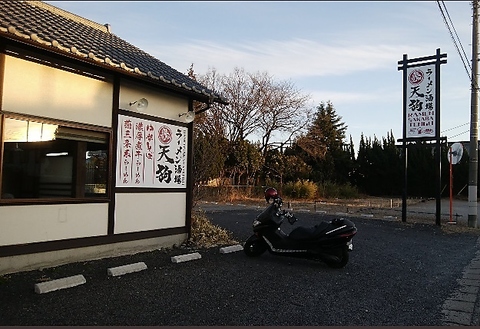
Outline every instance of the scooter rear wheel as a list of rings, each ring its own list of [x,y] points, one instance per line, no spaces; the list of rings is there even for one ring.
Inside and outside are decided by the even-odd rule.
[[[255,235],[253,235],[245,242],[244,247],[244,251],[247,256],[252,257],[257,257],[264,253],[267,249],[267,246],[265,242],[261,239]]]
[[[337,259],[332,259],[324,260],[327,265],[332,268],[342,268],[348,263],[349,259],[349,255],[348,246],[344,246],[335,253],[333,255]]]

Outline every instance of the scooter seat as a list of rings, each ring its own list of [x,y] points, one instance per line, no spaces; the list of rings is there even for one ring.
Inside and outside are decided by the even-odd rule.
[[[295,229],[289,234],[289,238],[293,240],[307,240],[315,237],[319,235],[324,231],[331,225],[327,222],[323,222],[319,224],[312,227],[299,227]]]

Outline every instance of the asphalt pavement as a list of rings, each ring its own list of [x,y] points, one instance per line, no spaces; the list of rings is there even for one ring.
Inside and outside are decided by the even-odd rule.
[[[275,326],[373,326],[398,325],[402,326],[479,325],[478,274],[480,270],[478,235],[470,233],[448,233],[435,225],[404,223],[399,221],[371,218],[352,218],[358,229],[349,263],[342,269],[332,269],[320,262],[274,256],[267,253],[257,258],[249,258],[242,251],[225,254],[219,253],[219,248],[201,249],[176,248],[94,261],[77,263],[36,271],[23,272],[0,277],[0,326],[102,325],[199,326],[244,326],[248,325]],[[241,244],[251,233],[251,222],[262,209],[239,205],[218,205],[210,204],[201,206],[212,222],[231,231]],[[34,293],[35,283],[79,274],[86,278],[86,283],[75,287],[42,294]],[[295,225],[284,224],[287,232],[299,225],[309,226],[331,218],[334,214],[316,213],[296,213],[299,220]],[[144,261],[147,266],[146,270],[117,277],[107,276],[107,268]],[[173,263],[170,257],[193,252],[200,253],[202,258],[182,263]]]
[[[443,221],[447,220],[448,222],[450,219],[450,204],[452,208],[452,221],[455,221],[461,224],[467,225],[468,221],[469,207],[468,201],[459,199],[452,199],[450,202],[450,198],[442,198],[440,205],[440,211],[441,217]],[[422,214],[426,216],[429,216],[435,220],[436,212],[436,199],[427,199],[414,204],[407,206],[407,214]],[[477,224],[480,229],[480,202],[477,202]]]

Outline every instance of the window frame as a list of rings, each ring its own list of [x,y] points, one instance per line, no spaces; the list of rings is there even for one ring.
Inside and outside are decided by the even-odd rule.
[[[24,205],[47,204],[105,203],[110,202],[112,193],[113,147],[113,137],[112,128],[106,127],[67,121],[12,112],[0,111],[0,206],[9,205]],[[106,194],[100,196],[64,197],[22,198],[14,199],[1,198],[3,186],[3,176],[4,154],[5,148],[4,144],[5,118],[20,120],[28,120],[51,124],[59,125],[70,128],[86,130],[93,132],[105,133],[107,136],[106,140],[107,144],[106,148],[108,153],[107,158],[106,189]],[[85,176],[81,174],[85,172],[85,167],[77,158],[77,154],[73,157],[78,161],[74,161],[72,173],[73,176],[84,180],[84,181],[78,181],[72,189],[77,195],[79,187],[85,185]]]

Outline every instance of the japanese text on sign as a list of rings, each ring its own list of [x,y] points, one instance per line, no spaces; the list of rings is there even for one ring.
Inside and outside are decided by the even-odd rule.
[[[187,128],[154,121],[119,115],[117,158],[117,187],[126,187],[186,188],[187,159]]]
[[[435,87],[435,64],[420,67],[410,68],[407,71],[407,109],[406,113],[407,133],[407,138],[426,137],[435,137],[436,129],[435,100],[436,102]]]

